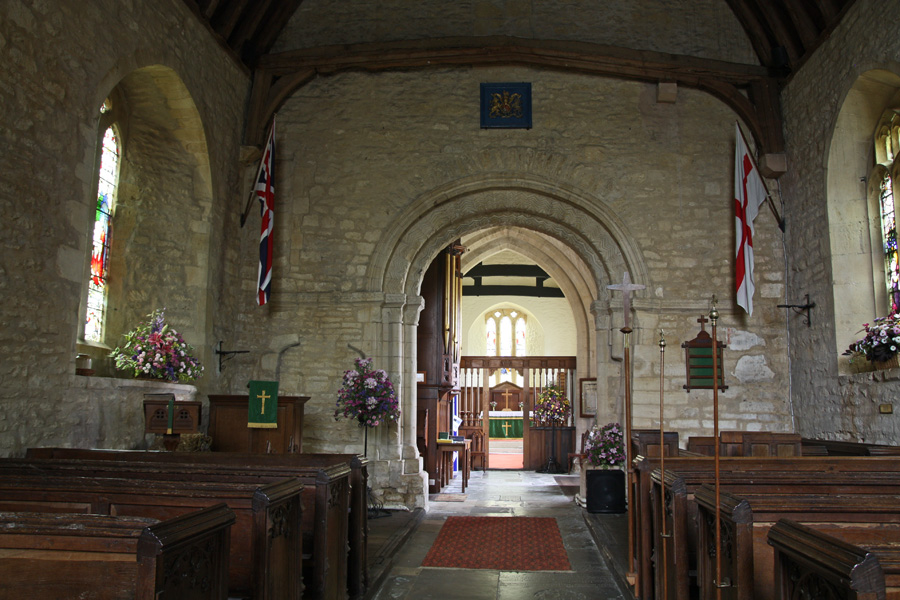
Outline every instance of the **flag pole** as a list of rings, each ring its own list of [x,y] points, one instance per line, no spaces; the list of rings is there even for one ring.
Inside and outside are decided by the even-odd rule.
[[[632,585],[637,580],[634,562],[634,548],[635,526],[634,522],[635,514],[633,508],[634,501],[633,494],[633,469],[631,451],[631,432],[632,410],[630,367],[630,342],[629,337],[633,330],[629,326],[625,326],[619,330],[623,333],[623,347],[625,379],[625,438],[626,460],[626,480],[628,504],[628,551],[629,563],[626,570],[626,577]]]
[[[714,466],[715,504],[714,508],[715,532],[716,577],[714,583],[716,591],[716,599],[721,600],[723,588],[730,587],[730,582],[722,582],[721,571],[721,556],[722,552],[721,543],[720,489],[720,457],[718,389],[719,391],[717,321],[719,316],[716,306],[717,300],[714,294],[712,301],[712,308],[709,314],[712,333],[712,354],[714,425]]]
[[[667,585],[668,581],[667,572],[667,540],[672,535],[666,533],[666,515],[665,488],[666,484],[665,473],[665,454],[664,421],[664,369],[666,343],[663,330],[660,330],[659,346],[660,350],[660,409],[659,423],[660,431],[660,456],[661,488],[660,502],[661,528],[660,536],[662,540],[661,547],[662,569],[662,598],[668,600]]]
[[[785,221],[778,211],[774,204],[774,200],[764,180],[761,176],[759,181],[761,181],[766,193],[766,201],[776,219],[779,229],[784,233],[786,229]],[[749,151],[750,146],[748,144],[738,122],[735,120],[736,128],[743,141],[744,147],[748,149],[747,155],[750,160],[753,167],[757,172],[761,174],[754,158]]]
[[[264,166],[265,153],[269,138],[267,134],[264,144],[259,166],[254,181],[254,188],[249,192],[246,204],[240,219],[240,226],[242,229],[248,218],[255,192],[256,183],[259,179],[260,174]],[[268,129],[269,133],[271,132],[271,128],[274,127],[275,115],[273,115],[272,121]]]

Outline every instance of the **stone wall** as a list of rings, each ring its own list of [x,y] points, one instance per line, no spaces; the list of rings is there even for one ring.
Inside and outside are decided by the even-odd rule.
[[[208,370],[197,392],[243,393],[249,378],[279,378],[284,393],[308,396],[304,451],[361,451],[364,431],[332,417],[341,374],[361,351],[397,382],[404,414],[402,423],[369,432],[373,485],[386,504],[423,505],[423,479],[415,449],[415,334],[422,272],[440,247],[459,237],[500,225],[530,230],[560,241],[591,277],[593,303],[575,318],[595,327],[590,365],[604,391],[601,419],[618,419],[621,396],[621,299],[605,289],[626,271],[647,287],[634,301],[635,426],[656,425],[659,373],[658,329],[665,329],[670,351],[664,375],[672,426],[685,437],[712,431],[710,394],[685,394],[678,342],[694,338],[713,294],[720,295],[721,337],[729,343],[726,364],[729,389],[722,397],[722,428],[791,429],[783,308],[785,277],[781,235],[768,212],[759,217],[755,239],[758,293],[752,318],[734,307],[732,186],[734,113],[703,92],[681,89],[675,104],[657,104],[655,85],[524,67],[460,68],[321,76],[300,89],[279,110],[273,301],[264,308],[255,305],[259,225],[256,209],[243,230],[237,224],[256,165],[240,165],[239,152],[248,79],[178,0],[151,3],[102,1],[87,5],[13,0],[0,23],[1,139],[7,158],[0,172],[0,218],[4,228],[0,266],[3,327],[0,331],[0,453],[16,455],[33,444],[142,444],[126,428],[105,433],[109,418],[90,381],[72,404],[74,359],[92,196],[97,107],[127,74],[161,64],[180,78],[202,123],[206,149],[192,156],[187,194],[202,197],[189,220],[191,267],[159,274],[150,292],[133,280],[125,313],[137,315],[141,299],[178,298],[172,318],[192,329]],[[302,5],[278,48],[441,35],[497,34],[556,39],[562,37],[751,63],[750,46],[724,2],[699,0],[672,12],[663,1],[622,4],[613,17],[592,2],[534,3],[503,13],[498,2],[422,3],[404,20],[404,3],[343,3],[309,0]],[[535,92],[533,130],[481,130],[478,121],[478,84],[487,81],[531,81]],[[220,339],[228,349],[250,350],[216,370],[212,348]],[[156,173],[138,173],[134,185],[146,189],[165,172],[161,159]],[[110,393],[128,406],[127,394],[110,383]],[[178,205],[171,186],[160,187],[173,208]],[[193,141],[178,140],[179,157]],[[85,428],[77,414],[95,415]]]
[[[266,357],[234,360],[233,383],[273,372],[279,347],[299,340],[303,346],[284,355],[281,379],[309,396],[305,450],[340,451],[360,447],[361,435],[353,425],[332,421],[333,404],[341,376],[360,348],[400,381],[411,381],[416,367],[409,361],[404,326],[391,327],[381,310],[399,292],[405,307],[413,307],[422,273],[441,244],[496,224],[531,227],[558,238],[594,270],[593,295],[600,300],[598,350],[593,371],[609,382],[602,419],[618,420],[615,406],[621,397],[621,299],[605,287],[621,281],[623,264],[648,287],[636,300],[634,351],[636,427],[654,426],[658,415],[659,381],[658,328],[664,328],[671,348],[665,378],[672,425],[685,436],[707,434],[713,429],[710,393],[684,394],[684,362],[678,343],[695,337],[713,294],[720,296],[720,337],[730,344],[726,362],[729,390],[722,395],[722,428],[791,430],[784,320],[784,262],[780,232],[768,211],[759,216],[755,241],[758,289],[754,316],[746,317],[733,306],[733,218],[732,185],[734,116],[728,108],[704,93],[681,89],[675,105],[656,104],[654,85],[517,67],[481,69],[439,69],[375,74],[351,73],[319,78],[299,90],[279,111],[277,256],[272,306],[262,320],[241,319],[239,343]],[[478,83],[498,80],[531,81],[535,92],[533,130],[481,130],[478,119]],[[255,235],[248,231],[241,239],[246,253],[238,280],[252,298]],[[375,453],[406,458],[406,431],[382,433],[404,447],[376,446]],[[601,242],[600,226],[572,215],[580,211],[603,223],[629,251]],[[403,383],[405,412],[411,412],[413,387]],[[374,272],[383,254],[397,267]]]
[[[169,316],[192,333],[188,339],[210,366],[215,339],[225,339],[231,317],[231,298],[220,293],[226,255],[237,252],[221,232],[235,230],[240,201],[238,160],[248,77],[213,40],[180,0],[147,3],[104,0],[88,3],[14,0],[5,3],[0,21],[0,141],[3,157],[0,173],[0,222],[3,228],[0,257],[0,321],[0,455],[17,455],[33,444],[77,444],[103,446],[141,440],[114,430],[120,414],[107,414],[107,402],[129,404],[128,395],[115,384],[82,393],[78,389],[94,389],[94,383],[74,379],[76,344],[82,318],[80,312],[95,204],[95,155],[100,105],[120,81],[139,70],[172,72],[190,97],[168,95],[167,115],[176,121],[192,110],[202,124],[202,145],[183,127],[173,129],[180,139],[151,141],[144,147],[161,159],[132,180],[138,192],[154,198],[160,218],[172,220],[168,247],[155,258],[155,275],[126,289],[124,314],[143,316],[170,298]],[[188,175],[166,182],[166,159],[184,155],[186,145],[192,149]],[[197,197],[206,203],[199,214],[178,213],[186,205],[198,208]],[[204,390],[216,387],[214,370],[198,385]],[[148,243],[158,235],[145,228]],[[153,257],[147,257],[139,268],[149,267]]]
[[[835,335],[835,315],[845,308],[834,305],[832,287],[837,278],[844,282],[853,274],[832,272],[828,224],[828,202],[842,201],[828,187],[826,166],[839,113],[847,95],[859,77],[872,69],[884,69],[900,75],[900,41],[892,24],[900,20],[900,4],[875,0],[859,0],[851,7],[842,23],[790,81],[782,96],[789,170],[782,180],[782,192],[786,200],[789,299],[794,303],[808,293],[815,306],[812,327],[807,327],[800,318],[788,314],[791,351],[792,394],[795,399],[798,431],[804,435],[882,443],[899,443],[900,431],[895,415],[880,415],[876,405],[898,393],[896,377],[876,377],[840,374]],[[863,172],[847,174],[857,180],[868,175],[868,167]],[[870,281],[871,273],[858,272],[859,281]],[[863,192],[853,201],[866,202]],[[871,149],[864,144],[858,150],[868,153]],[[873,130],[860,136],[872,136]]]

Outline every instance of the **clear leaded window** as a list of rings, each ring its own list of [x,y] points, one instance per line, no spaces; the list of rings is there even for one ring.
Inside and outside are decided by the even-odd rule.
[[[525,316],[513,309],[499,309],[485,315],[487,351],[487,356],[526,356],[526,333],[527,325]],[[499,369],[497,373],[492,374],[490,378],[490,386],[506,381],[511,381],[521,386],[524,382],[523,376],[514,369]]]
[[[102,342],[106,314],[107,294],[107,284],[109,265],[109,250],[112,232],[112,224],[111,219],[118,182],[120,149],[119,141],[114,128],[109,126],[104,135],[101,152],[96,206],[94,222],[90,275],[88,284],[87,309],[85,324],[85,341]],[[106,112],[109,106],[105,103],[102,112]]]

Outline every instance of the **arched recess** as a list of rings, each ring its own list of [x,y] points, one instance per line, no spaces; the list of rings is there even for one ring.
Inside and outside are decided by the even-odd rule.
[[[561,241],[532,230],[519,229],[503,226],[480,231],[465,240],[466,252],[461,258],[463,273],[497,251],[505,249],[512,250],[534,261],[550,275],[563,292],[573,315],[576,331],[576,355],[579,367],[578,377],[590,377],[595,375],[594,365],[596,334],[591,315],[591,304],[596,298],[587,264],[567,248]]]
[[[368,265],[367,280],[370,291],[384,293],[386,308],[383,312],[381,350],[392,373],[399,376],[403,417],[401,436],[406,459],[415,456],[415,413],[414,409],[416,359],[414,342],[421,299],[418,294],[423,275],[434,257],[449,243],[470,233],[510,230],[528,232],[526,237],[555,241],[545,246],[542,266],[566,283],[565,291],[585,323],[587,319],[586,304],[594,317],[594,323],[584,329],[597,333],[608,330],[610,297],[606,285],[621,280],[623,271],[629,271],[633,279],[652,288],[646,264],[632,236],[611,209],[601,200],[585,192],[528,174],[485,174],[456,181],[431,191],[414,200],[407,209],[382,236]],[[610,358],[607,346],[595,342],[590,372],[597,374],[600,397],[607,397],[605,372]],[[590,335],[578,342],[579,348],[586,348]],[[572,278],[561,274],[567,266],[572,268]],[[412,310],[395,310],[400,303]]]
[[[209,363],[207,352],[210,276],[210,217],[213,199],[209,153],[204,127],[194,99],[176,70],[156,64],[135,69],[123,76],[107,94],[123,105],[118,125],[123,133],[125,152],[122,164],[110,255],[110,280],[108,305],[111,309],[106,344],[116,346],[124,332],[132,328],[155,308],[166,308],[167,318],[198,351],[202,362]]]
[[[836,354],[841,373],[850,373],[849,358],[842,355],[851,342],[859,338],[862,325],[888,313],[888,305],[885,288],[878,197],[867,183],[874,165],[874,138],[878,124],[886,109],[900,109],[900,75],[890,71],[875,68],[860,75],[848,91],[837,117],[827,157],[827,189],[828,223],[832,268]]]

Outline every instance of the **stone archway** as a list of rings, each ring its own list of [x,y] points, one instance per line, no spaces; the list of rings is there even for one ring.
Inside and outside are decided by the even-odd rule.
[[[609,349],[597,332],[606,332],[610,325],[608,284],[620,280],[623,272],[630,271],[633,280],[651,284],[646,264],[633,237],[611,209],[601,200],[588,193],[531,175],[485,174],[456,181],[417,197],[383,235],[368,265],[367,278],[369,289],[384,294],[381,329],[381,353],[400,382],[401,403],[404,408],[400,442],[403,459],[415,459],[418,455],[415,442],[415,410],[409,410],[415,403],[416,329],[421,302],[419,287],[425,271],[435,255],[453,240],[475,232],[514,229],[555,242],[543,244],[545,255],[559,261],[560,272],[575,263],[577,276],[567,279],[561,276],[576,297],[585,323],[593,316],[594,352],[590,371],[597,374],[600,395],[607,395],[605,372],[610,363]]]

